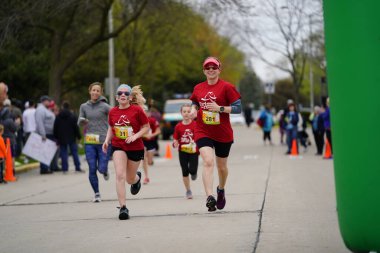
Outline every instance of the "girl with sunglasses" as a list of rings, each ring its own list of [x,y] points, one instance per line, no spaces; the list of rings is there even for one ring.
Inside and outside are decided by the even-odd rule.
[[[219,78],[221,71],[221,64],[217,58],[213,57],[207,57],[203,63],[203,72],[208,80],[196,85],[190,98],[192,101],[191,118],[197,118],[194,133],[196,143],[203,161],[203,182],[207,198],[206,203],[209,213],[225,207],[226,201],[224,188],[226,184],[228,174],[227,161],[233,141],[233,131],[230,122],[229,113],[241,113],[241,107],[240,94],[233,85]],[[217,189],[217,200],[213,195],[213,173],[215,162],[218,170],[219,182]]]
[[[119,219],[124,220],[129,219],[129,211],[126,206],[126,191],[125,182],[131,185],[130,190],[132,195],[136,195],[139,191],[141,187],[141,172],[137,171],[141,161],[144,159],[144,145],[141,137],[149,131],[149,121],[141,106],[145,103],[140,87],[136,86],[132,88],[126,84],[122,84],[117,88],[116,99],[119,104],[110,110],[108,120],[109,127],[106,138],[103,144],[103,152],[107,152],[110,143],[116,174],[116,190],[120,206]]]
[[[105,180],[109,180],[108,167],[108,163],[110,156],[110,149],[105,153],[102,152],[102,144],[105,140],[108,126],[107,119],[108,121],[108,114],[111,107],[107,103],[107,99],[101,95],[103,90],[102,83],[96,82],[89,85],[90,100],[80,106],[78,124],[84,126],[85,132],[85,153],[89,168],[89,180],[95,195],[93,202],[101,202],[101,196],[99,190],[99,184],[97,175],[97,171],[102,174]]]

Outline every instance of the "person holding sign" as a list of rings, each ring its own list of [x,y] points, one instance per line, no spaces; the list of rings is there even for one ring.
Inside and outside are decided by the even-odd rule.
[[[119,104],[110,110],[108,120],[109,127],[106,138],[103,144],[103,152],[106,153],[110,145],[112,150],[114,165],[116,173],[116,190],[120,206],[119,219],[124,220],[129,219],[129,211],[126,207],[126,191],[125,182],[131,185],[130,191],[132,195],[136,195],[139,191],[141,187],[141,172],[137,171],[141,161],[144,159],[144,145],[142,140],[142,136],[149,132],[149,121],[144,111],[140,105],[145,100],[142,96],[142,93],[139,86],[135,86],[132,90],[128,84],[120,84],[117,90],[116,97]]]
[[[190,117],[191,108],[191,104],[186,104],[181,107],[181,114],[183,118],[182,122],[179,122],[175,127],[173,135],[173,147],[178,148],[180,165],[182,170],[183,180],[184,185],[186,189],[186,199],[193,199],[192,192],[190,186],[189,174],[191,174],[191,179],[194,181],[197,177],[198,164],[199,152],[196,147],[196,142],[195,144],[194,137],[195,121],[192,121]]]
[[[106,154],[102,152],[102,144],[106,137],[108,125],[107,121],[109,112],[111,107],[107,103],[107,99],[101,95],[103,90],[102,83],[96,82],[89,85],[90,100],[80,106],[80,109],[78,121],[78,125],[83,125],[85,130],[84,143],[85,141],[85,153],[89,168],[89,180],[95,195],[93,202],[101,202],[101,196],[99,190],[99,184],[97,174],[97,170],[102,174],[105,180],[109,180],[108,165],[111,150],[109,149]]]
[[[205,190],[207,197],[206,205],[209,212],[224,208],[226,202],[224,189],[228,174],[227,161],[233,141],[233,132],[231,127],[229,114],[232,113],[236,114],[241,113],[241,105],[240,94],[233,85],[219,78],[221,71],[221,63],[216,57],[207,57],[203,63],[203,72],[208,80],[196,85],[190,98],[192,101],[191,118],[197,117],[195,129],[195,140],[201,156],[203,160],[203,181]],[[213,195],[213,172],[215,158],[218,171],[219,180],[219,184],[217,188],[217,201]]]

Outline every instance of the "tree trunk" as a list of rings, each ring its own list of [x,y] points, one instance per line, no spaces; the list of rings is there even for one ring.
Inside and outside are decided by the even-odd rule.
[[[59,63],[57,62],[52,64],[50,71],[49,69],[49,90],[48,92],[50,97],[52,97],[57,104],[60,104],[62,87],[62,73],[59,68]]]

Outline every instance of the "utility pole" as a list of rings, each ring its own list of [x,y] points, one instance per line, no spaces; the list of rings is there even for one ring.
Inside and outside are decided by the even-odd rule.
[[[312,16],[310,13],[309,18],[309,57],[309,73],[310,91],[310,110],[313,111],[314,105],[314,85],[313,80],[312,61],[312,51],[313,53],[312,46]]]
[[[108,42],[109,46],[109,94],[109,100],[111,107],[115,106],[115,91],[114,82],[115,78],[114,59],[114,43],[113,38],[110,38]],[[113,33],[113,24],[112,5],[109,11],[108,18],[109,33]]]

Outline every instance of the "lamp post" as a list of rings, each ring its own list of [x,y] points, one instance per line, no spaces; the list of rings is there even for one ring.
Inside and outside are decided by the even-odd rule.
[[[114,83],[115,78],[114,59],[114,43],[113,38],[108,39],[109,51],[109,100],[111,107],[115,106],[114,91],[115,90]],[[113,24],[112,5],[111,7],[108,16],[108,23],[109,33],[113,33]]]
[[[307,16],[309,17],[309,73],[310,91],[310,107],[311,111],[313,111],[314,105],[314,87],[312,65],[312,37],[312,17],[311,15]]]

